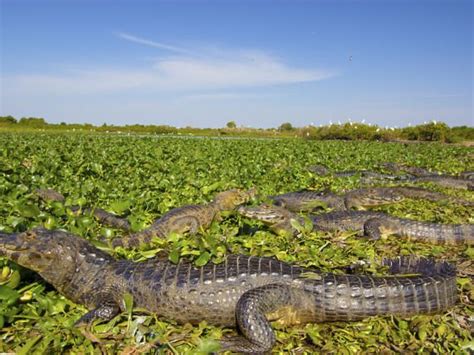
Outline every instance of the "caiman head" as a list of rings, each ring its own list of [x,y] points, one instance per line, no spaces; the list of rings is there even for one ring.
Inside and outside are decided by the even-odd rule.
[[[224,211],[229,211],[233,210],[240,205],[248,202],[256,196],[257,192],[256,188],[252,188],[252,189],[244,191],[239,189],[234,189],[222,192],[217,194],[212,203],[218,206],[219,210]]]
[[[0,233],[0,256],[8,259],[24,267],[37,272],[47,281],[55,287],[59,289],[66,285],[68,281],[83,264],[91,261],[91,254],[96,258],[111,259],[111,256],[101,251],[93,246],[85,240],[81,238],[65,232],[57,230],[47,230],[43,228],[37,228],[21,233],[10,234]]]
[[[248,218],[257,220],[268,226],[273,231],[278,234],[293,234],[297,231],[291,226],[291,220],[294,219],[301,222],[301,218],[296,214],[289,211],[281,207],[269,204],[262,204],[255,207],[246,207],[242,206],[237,209],[237,212],[241,215]]]

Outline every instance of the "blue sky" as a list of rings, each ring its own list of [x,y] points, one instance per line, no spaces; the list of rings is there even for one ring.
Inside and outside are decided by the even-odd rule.
[[[0,115],[45,117],[48,122],[87,122],[95,124],[168,124],[176,126],[222,127],[232,119],[239,125],[258,127],[276,127],[285,121],[297,126],[352,120],[391,126],[404,126],[438,119],[452,125],[473,125],[473,2],[469,0],[317,1],[230,1],[62,0],[1,0],[1,78]]]

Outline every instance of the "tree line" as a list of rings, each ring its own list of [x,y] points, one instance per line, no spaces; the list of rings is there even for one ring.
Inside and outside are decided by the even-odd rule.
[[[120,133],[149,134],[196,135],[211,136],[236,136],[259,137],[300,137],[305,139],[326,140],[368,140],[391,141],[401,140],[412,141],[435,141],[451,143],[465,141],[474,141],[474,127],[463,126],[451,127],[444,123],[434,121],[420,125],[401,128],[392,128],[353,122],[347,122],[343,124],[333,124],[322,126],[315,126],[295,127],[289,122],[283,123],[276,128],[264,129],[260,128],[238,127],[236,121],[230,121],[222,128],[197,128],[189,127],[179,128],[167,125],[145,125],[139,124],[120,126],[103,124],[98,126],[87,123],[83,124],[69,123],[62,122],[58,124],[48,123],[44,118],[34,117],[25,117],[18,119],[10,115],[8,116],[0,116],[0,127],[4,130],[15,130],[19,131],[32,130],[76,131],[81,132],[97,132]]]

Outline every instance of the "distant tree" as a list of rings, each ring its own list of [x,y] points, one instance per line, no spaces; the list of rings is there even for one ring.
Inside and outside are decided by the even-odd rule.
[[[28,117],[24,117],[19,120],[21,121],[17,122],[21,125],[30,126],[34,127],[43,126],[47,125],[47,124],[44,118]]]
[[[10,116],[0,116],[0,123],[4,123],[13,124],[17,123],[17,121],[13,116],[9,115]]]
[[[287,122],[282,124],[281,124],[278,129],[280,131],[292,131],[294,129],[291,123]]]
[[[236,122],[234,121],[229,121],[228,123],[227,121],[226,127],[230,129],[233,129],[237,127]]]

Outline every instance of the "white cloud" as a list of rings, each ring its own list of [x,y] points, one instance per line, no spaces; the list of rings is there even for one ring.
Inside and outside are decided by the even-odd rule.
[[[119,38],[145,45],[167,50],[178,54],[171,56],[155,59],[153,63],[147,67],[138,69],[122,68],[100,68],[92,70],[80,70],[49,74],[27,74],[7,76],[2,78],[4,88],[8,88],[10,94],[48,95],[89,94],[95,94],[142,90],[153,91],[174,91],[191,90],[196,91],[220,89],[232,89],[281,85],[321,80],[336,75],[333,71],[314,69],[296,68],[284,63],[281,59],[269,55],[263,51],[242,49],[232,50],[215,49],[209,50],[202,50],[199,55],[191,54],[200,52],[160,43],[123,33],[118,33]]]
[[[194,53],[186,49],[154,41],[135,36],[130,34],[124,33],[117,33],[116,35],[120,38],[136,43],[170,51],[183,54],[193,55]]]

